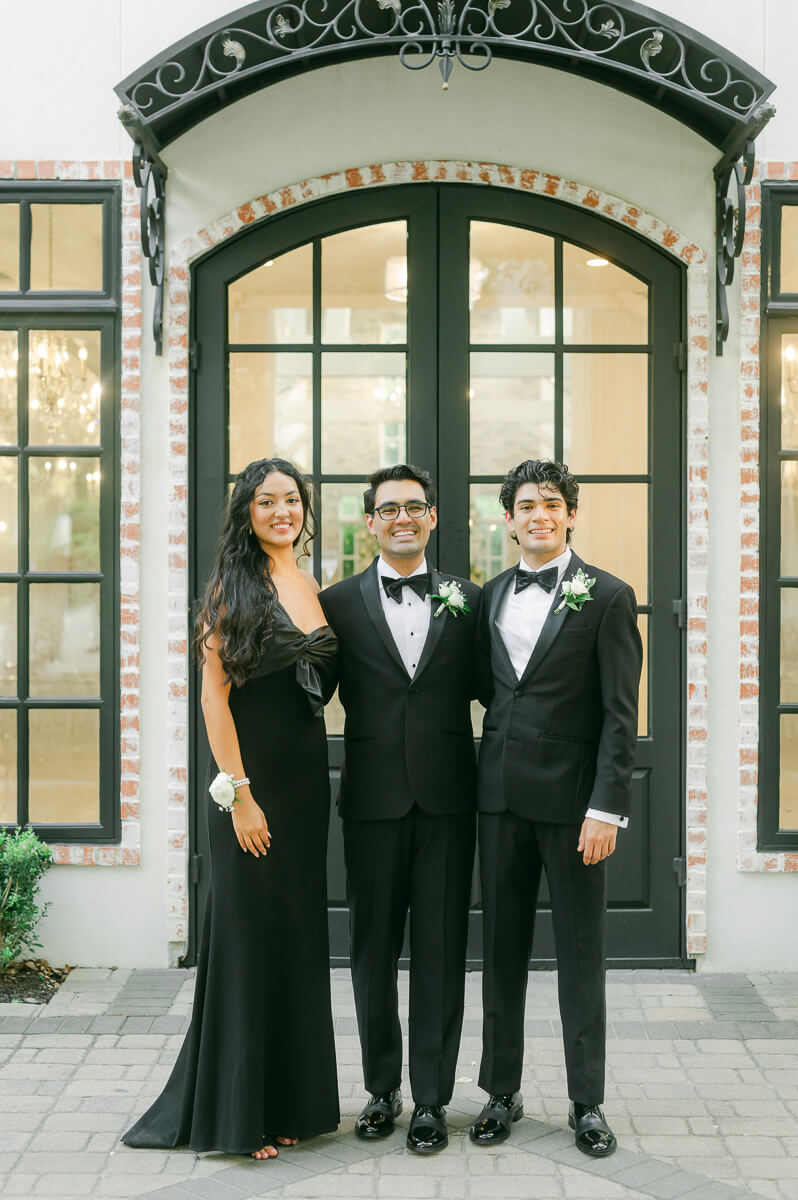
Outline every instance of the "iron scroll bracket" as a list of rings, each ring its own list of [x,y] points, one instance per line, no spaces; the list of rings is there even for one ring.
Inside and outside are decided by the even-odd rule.
[[[716,277],[716,310],[715,347],[717,356],[721,356],[729,333],[729,310],[727,290],[733,281],[736,261],[743,252],[746,227],[746,189],[752,180],[755,166],[755,138],[775,113],[775,107],[770,103],[764,103],[751,117],[741,135],[714,167],[716,210],[716,253],[715,257]]]
[[[141,129],[132,110],[126,112],[124,108],[118,114],[134,141],[132,164],[134,182],[139,189],[141,249],[148,262],[149,278],[154,291],[153,300],[152,329],[156,356],[163,355],[163,313],[166,237],[165,232],[167,167],[155,149],[145,143],[149,140]]]

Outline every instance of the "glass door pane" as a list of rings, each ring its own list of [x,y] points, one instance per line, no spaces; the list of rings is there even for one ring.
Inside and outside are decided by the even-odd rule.
[[[312,245],[308,244],[268,260],[234,282],[228,287],[228,341],[233,344],[303,344],[312,341]]]
[[[236,475],[250,462],[258,458],[278,456],[293,462],[304,472],[311,472],[313,464],[313,395],[312,382],[313,360],[311,353],[237,353],[231,352],[229,360],[229,472]]]
[[[554,340],[554,237],[514,226],[474,220],[470,225],[470,253],[468,283],[472,343],[505,344],[531,344],[550,342]]]
[[[563,248],[563,321],[565,342],[577,344],[648,344],[648,286],[629,272],[615,265],[598,253],[566,242]]]
[[[321,338],[327,344],[399,344],[407,342],[408,263],[407,226],[403,220],[364,226],[324,238],[322,249]]]
[[[602,474],[646,474],[648,470],[648,355],[606,354],[565,354],[564,361],[563,459],[577,476]]]

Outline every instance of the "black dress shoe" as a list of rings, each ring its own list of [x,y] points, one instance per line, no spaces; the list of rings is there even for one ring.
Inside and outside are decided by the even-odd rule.
[[[519,1091],[513,1094],[492,1094],[469,1131],[470,1140],[478,1145],[493,1145],[507,1140],[510,1136],[512,1124],[522,1118],[524,1114],[522,1097]]]
[[[400,1090],[396,1089],[390,1092],[372,1096],[359,1115],[355,1123],[355,1133],[363,1139],[373,1139],[386,1137],[393,1133],[396,1117],[402,1113],[402,1102]]]
[[[599,1105],[584,1105],[572,1102],[569,1114],[569,1126],[575,1131],[575,1145],[585,1154],[595,1157],[607,1157],[617,1150],[617,1140],[606,1122]]]
[[[406,1141],[407,1148],[419,1154],[433,1153],[443,1149],[448,1145],[448,1133],[445,1110],[442,1106],[416,1105],[411,1118]]]

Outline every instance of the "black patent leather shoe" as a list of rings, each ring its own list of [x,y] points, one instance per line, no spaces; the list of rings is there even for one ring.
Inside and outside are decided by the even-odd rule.
[[[607,1157],[617,1150],[617,1140],[606,1122],[599,1105],[584,1105],[571,1102],[568,1121],[575,1134],[575,1144],[580,1151],[593,1157]]]
[[[401,1093],[398,1088],[390,1092],[372,1096],[359,1115],[355,1123],[355,1133],[363,1139],[374,1139],[386,1137],[393,1133],[396,1119],[402,1112],[402,1104]]]
[[[419,1154],[433,1153],[444,1149],[448,1144],[448,1133],[445,1110],[442,1106],[416,1105],[411,1118],[406,1141],[407,1148]]]
[[[508,1139],[511,1132],[512,1124],[521,1119],[524,1114],[522,1097],[519,1091],[513,1094],[492,1094],[469,1131],[470,1140],[478,1145],[495,1145]]]

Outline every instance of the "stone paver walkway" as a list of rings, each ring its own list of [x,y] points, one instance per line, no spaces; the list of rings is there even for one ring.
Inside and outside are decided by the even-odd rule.
[[[472,1147],[466,1133],[484,1098],[476,1085],[480,1040],[480,974],[468,975],[465,1023],[454,1099],[449,1107],[450,1147],[434,1157],[415,1157],[403,1147],[410,1102],[394,1136],[377,1147],[364,1147],[353,1135],[353,1122],[364,1100],[349,972],[332,971],[343,1123],[338,1133],[282,1150],[278,1159],[260,1163],[232,1156],[132,1150],[119,1144],[119,1135],[160,1091],[182,1040],[190,1009],[194,978],[189,971],[74,970],[48,1006],[0,1005],[0,1196],[30,1196],[111,1198],[149,1196],[162,1200],[248,1200],[259,1197],[401,1200],[513,1200],[724,1200],[753,1195],[798,1200],[798,974],[714,976],[655,970],[609,973],[608,1085],[605,1109],[622,1147],[610,1160],[595,1163],[577,1151],[566,1125],[567,1106],[554,974],[530,974],[524,1085],[526,1119],[515,1126],[509,1142],[493,1151]],[[406,1012],[407,978],[401,975],[401,993]]]

